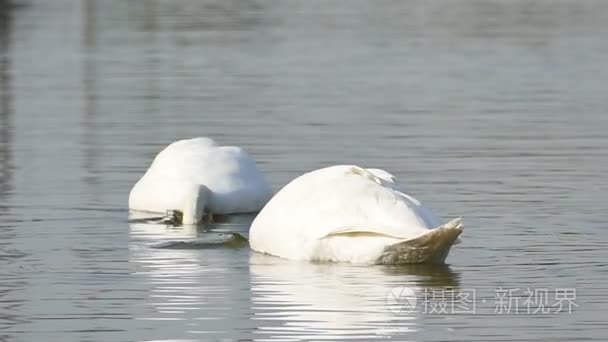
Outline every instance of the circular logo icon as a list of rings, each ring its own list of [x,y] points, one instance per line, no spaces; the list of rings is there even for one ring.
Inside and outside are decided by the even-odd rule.
[[[389,310],[393,313],[397,315],[405,315],[415,310],[417,301],[417,296],[414,290],[408,287],[404,286],[399,286],[392,289],[388,292],[386,300]]]

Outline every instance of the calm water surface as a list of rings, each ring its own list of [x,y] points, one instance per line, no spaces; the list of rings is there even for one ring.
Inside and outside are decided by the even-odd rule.
[[[608,270],[607,232],[608,150],[608,3],[601,1],[227,1],[12,0],[0,0],[0,341],[294,341],[317,340],[474,341],[540,341],[607,340]],[[152,248],[156,244],[174,240],[208,239],[226,231],[246,234],[252,217],[241,217],[199,231],[128,220],[127,193],[161,148],[175,139],[203,135],[250,150],[276,190],[300,173],[339,162],[389,169],[399,177],[411,192],[431,205],[447,219],[462,215],[467,223],[462,244],[454,248],[445,267],[372,267],[291,262],[253,254],[246,248]],[[421,296],[413,310],[394,314],[386,298],[396,286],[405,286]],[[474,293],[463,313],[437,313],[432,304],[453,304],[454,294]],[[553,307],[561,290],[576,290],[573,309]],[[500,294],[510,289],[510,307],[501,307]],[[537,294],[526,303],[528,289]]]

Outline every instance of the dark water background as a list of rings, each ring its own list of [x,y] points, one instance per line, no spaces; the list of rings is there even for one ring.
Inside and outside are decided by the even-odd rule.
[[[249,341],[349,340],[442,341],[542,341],[607,340],[608,270],[606,193],[608,158],[608,1],[310,1],[14,0],[0,0],[0,341]],[[221,143],[242,146],[252,153],[276,190],[302,172],[340,162],[385,168],[396,174],[411,192],[448,218],[463,215],[467,224],[462,243],[451,252],[448,268],[380,267],[297,263],[253,255],[247,248],[157,249],[149,245],[173,239],[208,238],[209,233],[128,221],[128,191],[160,149],[173,140],[195,136],[212,136]],[[435,314],[419,301],[415,311],[396,316],[387,305],[387,293],[396,286],[406,286],[419,293],[475,292],[475,312]],[[533,313],[545,302],[556,305],[555,290],[577,290],[574,308]],[[247,232],[250,217],[212,227],[219,232]],[[496,313],[498,290],[512,290],[510,312]],[[527,289],[541,294],[526,308]]]

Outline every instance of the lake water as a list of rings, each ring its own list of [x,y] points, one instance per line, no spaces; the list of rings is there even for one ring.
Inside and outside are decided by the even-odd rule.
[[[606,204],[608,156],[608,3],[604,1],[228,1],[12,0],[0,0],[0,341],[305,341],[309,340],[480,341],[607,341],[606,310],[608,303],[608,209]],[[258,255],[245,248],[194,245],[189,248],[152,248],[156,244],[173,240],[210,239],[225,231],[246,234],[252,217],[243,216],[201,231],[128,220],[127,193],[161,148],[176,139],[209,135],[221,143],[243,146],[252,154],[276,190],[303,172],[332,164],[349,163],[385,168],[398,176],[410,192],[435,208],[446,219],[463,215],[466,225],[462,244],[453,248],[446,267],[389,267],[299,263]],[[391,302],[391,294],[404,289],[413,296],[407,309]]]

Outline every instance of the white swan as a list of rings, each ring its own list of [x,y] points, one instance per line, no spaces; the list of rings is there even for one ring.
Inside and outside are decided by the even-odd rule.
[[[182,212],[182,224],[195,224],[201,222],[205,214],[226,214],[258,212],[272,196],[271,189],[264,177],[257,169],[254,161],[242,148],[230,146],[218,146],[211,138],[196,138],[173,142],[157,155],[149,169],[130,191],[129,206],[131,210],[161,213],[171,210]]]
[[[273,197],[257,216],[250,229],[250,246],[256,251],[295,260],[328,261],[341,261],[355,263],[397,264],[402,263],[442,263],[462,231],[462,225],[460,217],[442,225],[434,214],[417,200],[399,190],[394,176],[384,170],[363,168],[356,166],[340,165],[321,169],[300,176],[288,184]]]

